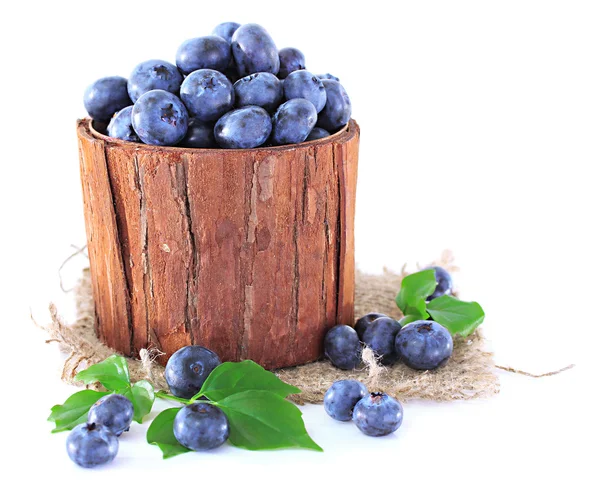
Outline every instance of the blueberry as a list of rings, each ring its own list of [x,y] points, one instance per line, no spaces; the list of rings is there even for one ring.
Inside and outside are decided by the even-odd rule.
[[[124,431],[128,431],[133,420],[134,412],[134,408],[132,402],[124,396],[119,394],[110,394],[99,399],[90,409],[88,413],[88,423],[93,423],[104,426],[117,436],[120,436]]]
[[[244,76],[258,72],[269,72],[275,75],[278,74],[280,66],[278,50],[273,40],[265,29],[259,25],[255,24],[245,24],[238,28],[234,33],[232,37],[231,47],[233,56],[240,76]]]
[[[322,81],[317,77],[305,70],[300,70],[290,73],[283,82],[285,99],[289,100],[299,98],[308,99],[315,107],[317,112],[320,112],[325,106],[327,99],[327,95]]]
[[[235,22],[223,22],[216,26],[211,34],[221,37],[229,43],[231,43],[232,37],[234,33],[241,25]]]
[[[353,421],[361,432],[369,436],[384,436],[390,434],[395,431],[401,426],[403,418],[403,408],[400,402],[386,394],[377,392],[366,396],[357,403],[353,411]]]
[[[136,133],[143,142],[147,144],[169,146],[178,144],[186,134],[188,123],[188,113],[185,106],[179,98],[173,94],[162,90],[152,90],[142,95],[136,102],[132,111],[132,124]]]
[[[176,66],[168,62],[160,60],[148,60],[137,65],[133,70],[129,78],[127,86],[130,98],[134,102],[143,94],[151,90],[159,89],[167,91],[177,95],[183,78]]]
[[[324,355],[331,361],[333,365],[341,369],[347,370],[356,368],[361,363],[362,347],[359,338],[355,331],[352,327],[345,325],[336,325],[327,332],[324,341]]]
[[[429,301],[444,295],[451,295],[453,287],[453,283],[452,278],[448,271],[441,267],[437,266],[434,266],[424,269],[427,270],[435,269],[435,276],[437,284],[434,292],[426,299]]]
[[[269,115],[263,108],[256,106],[247,106],[227,113],[221,117],[215,126],[214,133],[217,142],[222,148],[239,149],[248,149],[260,146],[267,141],[272,130],[271,119]]]
[[[394,319],[387,317],[381,317],[372,322],[364,331],[362,339],[365,344],[372,349],[383,365],[390,365],[399,360],[395,350],[395,339],[397,334],[401,328],[400,324]]]
[[[305,58],[302,52],[295,48],[284,48],[279,51],[280,68],[278,75],[280,79],[284,79],[292,72],[305,69]]]
[[[262,72],[246,76],[240,79],[233,85],[235,96],[236,106],[241,107],[251,105],[259,106],[270,112],[275,111],[279,105],[283,97],[283,85],[279,79],[271,73]]]
[[[188,399],[198,393],[202,385],[214,368],[218,366],[221,362],[217,354],[210,350],[201,346],[195,345],[184,347],[175,352],[169,359],[165,368],[165,378],[171,392],[175,396]]]
[[[330,136],[330,133],[324,129],[316,127],[311,130],[311,131],[306,139],[306,141],[311,141],[323,138]]]
[[[280,106],[273,117],[273,130],[272,141],[277,145],[300,143],[305,141],[311,131],[315,126],[317,116],[317,112],[313,104],[309,101],[305,99],[293,99],[286,102]]]
[[[185,136],[179,145],[183,147],[198,148],[212,148],[217,147],[214,135],[214,122],[209,122],[201,121],[195,118],[191,118],[188,123],[188,128]]]
[[[215,121],[233,108],[235,97],[233,87],[231,83],[223,73],[210,69],[201,69],[193,72],[187,76],[181,86],[180,95],[191,116],[203,121]]]
[[[176,415],[173,425],[173,432],[178,442],[187,448],[196,451],[208,450],[213,449],[223,444],[229,436],[229,425],[226,417],[222,410],[213,405],[206,403],[193,403],[182,408]]]
[[[230,45],[228,41],[217,35],[201,37],[186,40],[178,49],[176,55],[176,63],[181,72],[186,75],[200,69],[211,69],[221,71],[225,70],[230,63],[231,57]]]
[[[80,466],[88,468],[107,463],[114,459],[118,451],[118,440],[117,436],[104,426],[93,423],[84,423],[75,427],[69,435],[66,442],[67,452],[71,460]]]
[[[331,132],[335,132],[347,124],[351,117],[351,105],[350,100],[343,86],[338,82],[334,80],[328,80],[326,79],[322,81],[326,91],[327,99],[325,106],[319,115],[318,126],[326,129]]]
[[[326,392],[324,398],[324,408],[328,415],[334,419],[340,421],[351,421],[354,407],[358,401],[369,394],[365,385],[359,381],[353,380],[341,380],[335,382]]]
[[[127,106],[114,115],[107,127],[107,132],[110,137],[116,138],[132,142],[141,142],[132,125],[132,114],[133,106]]]
[[[340,80],[339,78],[331,74],[328,73],[324,74],[316,75],[322,80],[334,80],[339,82]]]
[[[354,328],[358,335],[361,340],[363,340],[364,333],[368,326],[369,326],[377,319],[382,317],[389,318],[387,315],[379,313],[371,312],[358,319],[355,324]]]
[[[434,321],[429,320],[427,321],[415,321],[404,326],[397,335],[395,341],[395,349],[399,356],[401,361],[411,368],[421,370],[431,370],[445,365],[451,356],[453,349],[453,342],[452,337],[447,329]]]
[[[95,120],[104,121],[108,121],[115,113],[128,106],[133,104],[127,91],[127,79],[117,76],[100,78],[87,88],[84,94],[84,106],[90,117]]]

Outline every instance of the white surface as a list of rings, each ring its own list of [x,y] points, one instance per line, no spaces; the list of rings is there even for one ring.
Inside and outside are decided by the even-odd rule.
[[[404,481],[479,481],[486,479],[566,478],[578,482],[591,466],[590,447],[582,442],[598,428],[587,384],[598,379],[588,355],[597,354],[598,321],[598,177],[600,117],[599,9],[595,2],[514,1],[395,2],[395,12],[388,2],[304,2],[77,2],[76,7],[54,2],[22,2],[3,7],[0,35],[3,62],[0,122],[2,137],[0,277],[5,393],[1,400],[3,468],[46,479],[50,472],[65,481],[131,477],[213,481],[305,479],[342,481],[386,477]],[[64,452],[65,434],[51,435],[45,419],[51,406],[64,400],[74,389],[58,381],[62,356],[29,321],[29,307],[41,324],[47,321],[46,303],[54,299],[68,318],[73,304],[58,291],[57,267],[72,250],[69,244],[85,244],[74,121],[84,114],[81,99],[85,86],[102,75],[127,75],[136,63],[153,57],[172,61],[178,45],[189,37],[208,34],[216,23],[227,20],[261,22],[271,33],[279,47],[296,46],[306,54],[308,70],[338,74],[349,93],[362,130],[356,227],[356,255],[359,266],[367,270],[400,269],[403,263],[429,262],[445,248],[453,249],[462,270],[457,278],[463,297],[481,302],[488,315],[485,326],[498,362],[538,373],[576,363],[576,369],[555,377],[537,380],[501,373],[502,393],[490,400],[444,404],[410,402],[405,405],[405,424],[392,438],[365,438],[351,425],[329,421],[320,406],[304,408],[308,431],[327,450],[322,455],[305,451],[247,452],[229,447],[210,454],[190,454],[162,462],[158,449],[144,444],[144,429],[137,426],[124,438],[115,464],[94,472],[77,469]]]

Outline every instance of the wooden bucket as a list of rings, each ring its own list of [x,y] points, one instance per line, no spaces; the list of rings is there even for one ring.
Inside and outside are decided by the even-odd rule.
[[[214,350],[224,362],[251,359],[269,369],[306,363],[321,358],[324,333],[335,324],[353,324],[354,280],[354,220],[359,138],[359,127],[353,119],[343,130],[327,138],[298,145],[243,150],[199,149],[152,146],[113,139],[97,132],[88,118],[77,122],[86,227],[96,318],[96,332],[102,341],[123,354],[136,356],[142,348],[156,347],[165,353],[162,362],[183,345],[198,344]]]

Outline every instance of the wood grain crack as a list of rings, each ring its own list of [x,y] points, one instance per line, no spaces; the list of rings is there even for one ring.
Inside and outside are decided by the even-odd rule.
[[[147,347],[158,344],[158,339],[154,331],[150,326],[150,312],[149,299],[151,272],[148,250],[148,222],[147,215],[146,196],[144,190],[144,168],[140,166],[139,160],[137,154],[134,157],[135,182],[136,188],[139,193],[139,199],[140,233],[141,259],[143,274],[143,288],[146,324],[146,343]],[[155,341],[151,338],[153,334]]]
[[[116,240],[116,246],[120,248],[118,249],[119,265],[119,269],[124,280],[125,298],[126,303],[125,306],[125,314],[129,339],[129,355],[135,355],[134,342],[134,334],[132,313],[131,300],[132,289],[131,281],[126,272],[125,250],[123,250],[122,235],[119,228],[120,224],[116,207],[115,189],[113,185],[112,176],[110,169],[109,159],[108,146],[104,144],[104,161],[108,178],[108,186],[110,195],[112,210],[112,215],[115,221],[114,225]]]
[[[191,344],[195,345],[195,336],[192,324],[197,323],[197,308],[196,287],[199,251],[196,243],[192,216],[191,215],[189,185],[188,179],[189,171],[189,157],[186,155],[182,161],[183,171],[183,186],[185,226],[187,233],[187,238],[189,243],[190,255],[187,268],[188,272],[186,279],[186,291],[187,295],[186,308],[186,329],[189,335]]]
[[[336,220],[336,228],[337,236],[335,242],[336,247],[334,261],[335,265],[334,270],[336,277],[335,284],[336,290],[335,301],[336,299],[335,310],[335,315],[334,319],[336,324],[340,323],[339,319],[343,309],[340,305],[340,291],[342,288],[343,279],[342,272],[343,267],[341,260],[342,255],[341,250],[341,241],[344,234],[343,232],[342,219],[345,214],[345,211],[342,205],[343,201],[342,190],[342,185],[343,167],[340,159],[338,159],[337,153],[338,145],[334,143],[332,150],[332,159],[334,170],[336,174],[336,182],[337,192],[336,194],[338,209]]]

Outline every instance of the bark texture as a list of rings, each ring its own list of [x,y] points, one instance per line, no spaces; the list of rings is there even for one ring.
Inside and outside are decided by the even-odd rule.
[[[251,359],[270,369],[310,362],[321,357],[323,335],[333,324],[353,324],[354,284],[354,214],[358,156],[359,128],[355,122],[332,137],[300,145],[248,150],[213,150],[157,147],[114,140],[96,132],[88,119],[78,121],[81,176],[98,338],[125,355],[136,355],[141,348],[156,347],[165,353],[162,362],[183,345],[199,344],[216,351],[223,361]]]

